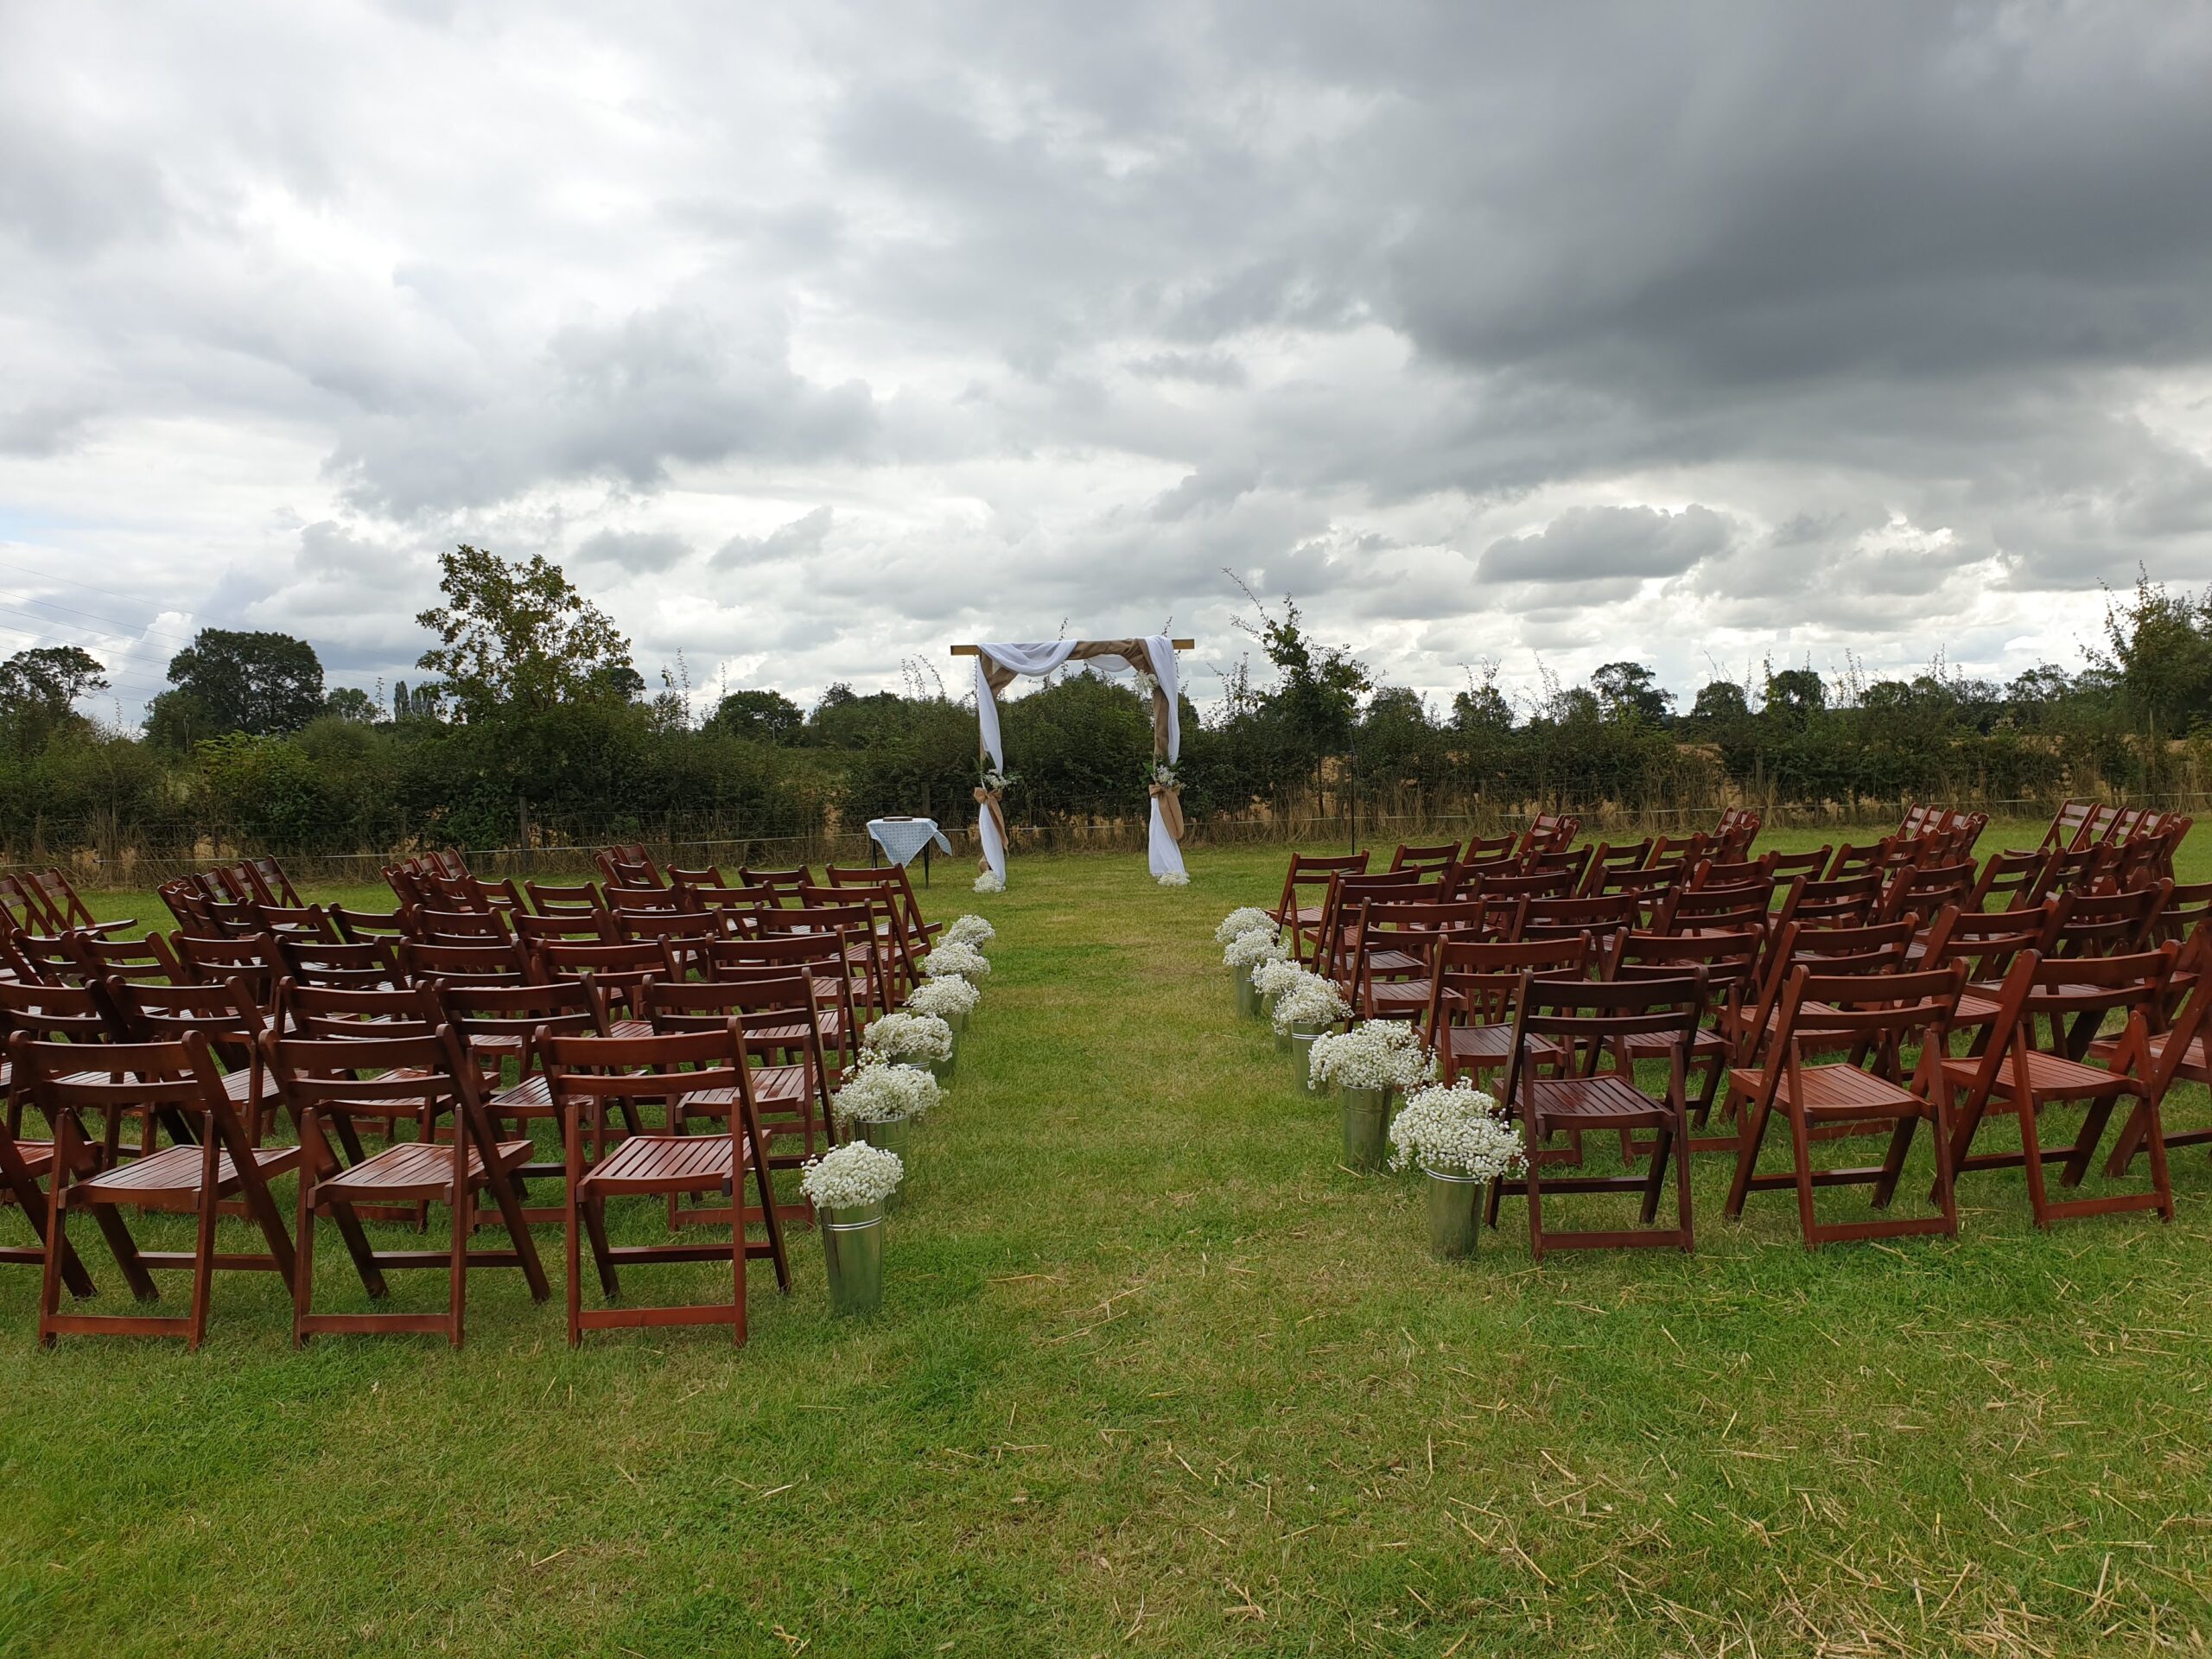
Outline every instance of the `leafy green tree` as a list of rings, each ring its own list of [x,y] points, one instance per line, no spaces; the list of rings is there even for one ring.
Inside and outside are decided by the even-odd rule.
[[[539,715],[567,702],[627,701],[645,688],[631,658],[629,643],[607,615],[584,599],[559,567],[537,554],[515,563],[464,543],[441,557],[445,605],[420,612],[416,622],[438,634],[440,643],[418,658],[417,666],[442,675],[444,690],[467,721],[480,721],[504,715]]]
[[[797,705],[781,693],[772,690],[741,690],[726,694],[720,701],[707,724],[737,738],[778,746],[787,746],[798,741],[804,725],[804,716]]]
[[[1281,678],[1265,700],[1270,715],[1281,730],[1287,753],[1310,766],[1325,755],[1344,752],[1351,741],[1360,698],[1373,689],[1368,669],[1345,648],[1319,644],[1304,628],[1296,602],[1287,596],[1280,618],[1257,605],[1259,624],[1239,623],[1255,638]]]
[[[330,691],[325,699],[324,714],[339,719],[364,722],[373,722],[378,711],[368,693],[357,687],[340,687]]]
[[[79,646],[37,646],[16,653],[0,664],[0,718],[18,747],[28,750],[42,747],[57,731],[84,724],[73,708],[78,698],[109,689],[104,665]]]
[[[1750,710],[1743,686],[1727,680],[1714,680],[1700,688],[1689,715],[1690,721],[1705,726],[1732,726],[1749,718]]]
[[[236,731],[256,736],[283,734],[298,730],[321,712],[324,700],[323,669],[309,643],[283,632],[205,628],[197,634],[192,645],[172,657],[167,671],[171,687],[192,699],[205,736]]]
[[[1670,715],[1675,701],[1674,695],[1660,687],[1651,669],[1634,661],[1618,661],[1602,665],[1592,674],[1591,686],[1611,719],[1640,719],[1654,726],[1664,724]]]
[[[2212,588],[2196,598],[2175,595],[2145,575],[2139,575],[2132,601],[2115,604],[2108,594],[2104,627],[2110,654],[2099,657],[2097,665],[2109,671],[2129,710],[2153,737],[2185,730],[2212,715]]]

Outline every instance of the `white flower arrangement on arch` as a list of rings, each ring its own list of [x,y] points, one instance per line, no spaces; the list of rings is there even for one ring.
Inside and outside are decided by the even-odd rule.
[[[1417,1028],[1409,1021],[1369,1020],[1343,1033],[1325,1033],[1315,1040],[1309,1061],[1309,1074],[1313,1083],[1348,1089],[1395,1089],[1409,1091],[1434,1077],[1435,1058],[1421,1042]]]
[[[941,943],[923,957],[919,969],[925,977],[952,976],[971,980],[988,976],[991,970],[988,960],[972,944]]]
[[[1261,995],[1278,995],[1288,989],[1306,969],[1287,956],[1263,960],[1253,968],[1250,976],[1255,989]]]
[[[973,884],[972,890],[976,893],[988,894],[1005,892],[1006,885],[1004,879],[995,872],[987,870],[977,877]]]
[[[1243,906],[1234,910],[1217,925],[1214,936],[1217,943],[1224,945],[1243,934],[1256,931],[1274,931],[1278,925],[1274,917],[1266,911],[1255,906]]]
[[[896,1154],[861,1141],[851,1141],[831,1149],[803,1165],[800,1181],[802,1192],[817,1209],[836,1211],[861,1208],[885,1201],[895,1192],[905,1173],[903,1161]]]
[[[974,914],[963,914],[947,925],[940,936],[941,943],[969,944],[979,950],[996,939],[995,929],[986,918]]]
[[[1487,1181],[1511,1179],[1526,1173],[1526,1152],[1520,1127],[1500,1116],[1496,1100],[1464,1078],[1451,1085],[1431,1086],[1411,1095],[1388,1131],[1393,1149],[1389,1166],[1399,1171],[1418,1164],[1425,1169]]]
[[[1234,938],[1224,949],[1223,959],[1224,965],[1233,969],[1250,970],[1263,962],[1287,957],[1288,945],[1268,932],[1255,931]]]
[[[909,1013],[934,1016],[941,1020],[971,1014],[980,1001],[980,989],[969,982],[956,975],[946,975],[926,980],[908,995],[906,1007]]]
[[[925,1013],[899,1011],[885,1014],[868,1023],[862,1036],[862,1051],[891,1063],[923,1065],[950,1059],[953,1048],[951,1028],[943,1018]]]
[[[934,1075],[915,1067],[876,1061],[866,1061],[848,1073],[832,1097],[832,1109],[841,1134],[855,1123],[876,1123],[921,1118],[942,1102],[941,1090]]]
[[[1295,1026],[1332,1026],[1350,1017],[1351,1009],[1338,988],[1319,975],[1303,969],[1287,988],[1278,993],[1273,1016],[1273,1027],[1278,1035],[1288,1035]]]

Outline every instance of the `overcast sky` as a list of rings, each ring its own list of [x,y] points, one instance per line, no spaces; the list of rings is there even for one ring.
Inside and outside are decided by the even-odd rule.
[[[1396,681],[1446,698],[1485,658],[1510,689],[1634,657],[1681,691],[1760,662],[1912,672],[1938,652],[1973,672],[2075,662],[2102,618],[2101,581],[2212,579],[2212,10],[2203,6],[1332,3],[620,5],[413,3],[154,6],[0,0],[0,647],[75,640],[107,659],[129,720],[197,626],[276,627],[310,638],[338,684],[410,677],[442,544],[552,554],[629,634],[648,680],[683,652],[695,687],[882,685],[959,639],[1192,632],[1200,702],[1242,648],[1230,566]]]

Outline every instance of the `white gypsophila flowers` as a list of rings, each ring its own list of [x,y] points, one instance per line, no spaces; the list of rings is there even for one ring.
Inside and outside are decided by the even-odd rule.
[[[923,1064],[950,1058],[953,1046],[950,1027],[943,1018],[929,1014],[901,1011],[886,1014],[870,1022],[865,1029],[861,1045],[866,1051],[889,1061]]]
[[[995,872],[986,871],[978,876],[973,884],[972,890],[980,893],[997,893],[1005,891],[1005,880]]]
[[[1217,926],[1215,934],[1217,943],[1225,945],[1241,935],[1255,931],[1274,931],[1278,925],[1268,912],[1255,906],[1243,906],[1232,911]]]
[[[1323,977],[1308,970],[1303,970],[1287,989],[1278,993],[1273,1017],[1273,1027],[1278,1034],[1288,1034],[1295,1025],[1332,1025],[1349,1017],[1350,1008],[1335,986]]]
[[[992,970],[988,959],[970,944],[941,943],[925,956],[919,965],[925,976],[932,977],[950,975],[973,980],[988,975]]]
[[[887,1200],[897,1189],[904,1175],[904,1164],[898,1154],[860,1141],[836,1147],[803,1165],[800,1183],[803,1192],[817,1208],[836,1211],[862,1207]]]
[[[945,928],[941,936],[942,943],[967,944],[980,949],[995,939],[995,928],[982,917],[972,914],[961,915]]]
[[[1370,1020],[1342,1034],[1325,1034],[1316,1039],[1309,1061],[1309,1075],[1313,1082],[1351,1089],[1411,1089],[1429,1078],[1434,1070],[1432,1058],[1420,1042],[1418,1033],[1409,1022]]]
[[[880,1122],[924,1116],[941,1102],[941,1090],[934,1075],[912,1066],[868,1060],[850,1072],[832,1097],[832,1109],[841,1130],[853,1122]]]
[[[1190,878],[1187,873],[1171,871],[1158,876],[1158,884],[1166,887],[1186,887],[1190,885]]]
[[[948,975],[925,981],[906,997],[906,1011],[944,1019],[972,1013],[980,1001],[980,988],[958,976]]]
[[[1224,949],[1223,959],[1224,965],[1232,969],[1249,969],[1262,962],[1287,957],[1288,945],[1268,932],[1255,931],[1234,938]]]
[[[1278,995],[1288,988],[1306,969],[1287,956],[1263,960],[1253,968],[1250,976],[1255,990],[1263,995]]]
[[[1389,1133],[1392,1143],[1391,1168],[1402,1170],[1416,1163],[1427,1169],[1491,1181],[1516,1177],[1526,1170],[1526,1156],[1520,1127],[1499,1116],[1495,1099],[1463,1078],[1451,1086],[1433,1086],[1414,1092],[1392,1122]]]

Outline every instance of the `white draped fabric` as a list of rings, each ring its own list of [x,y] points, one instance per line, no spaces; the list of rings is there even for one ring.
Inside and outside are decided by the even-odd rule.
[[[976,662],[976,688],[982,744],[995,769],[1004,772],[1006,764],[999,711],[988,674],[990,664],[1017,676],[1040,677],[1067,664],[1081,647],[1080,642],[1063,640],[1047,643],[991,642],[980,645]],[[1148,669],[1158,683],[1158,695],[1165,705],[1164,738],[1165,757],[1171,763],[1179,760],[1179,678],[1176,653],[1169,635],[1147,636],[1143,642],[1149,664],[1136,664],[1120,655],[1096,655],[1084,658],[1092,666],[1108,673],[1124,674]],[[1188,880],[1178,843],[1167,831],[1157,798],[1149,804],[1148,861],[1153,875],[1179,884]],[[988,810],[978,813],[978,830],[983,857],[992,874],[1002,885],[1007,873],[1006,849]]]

